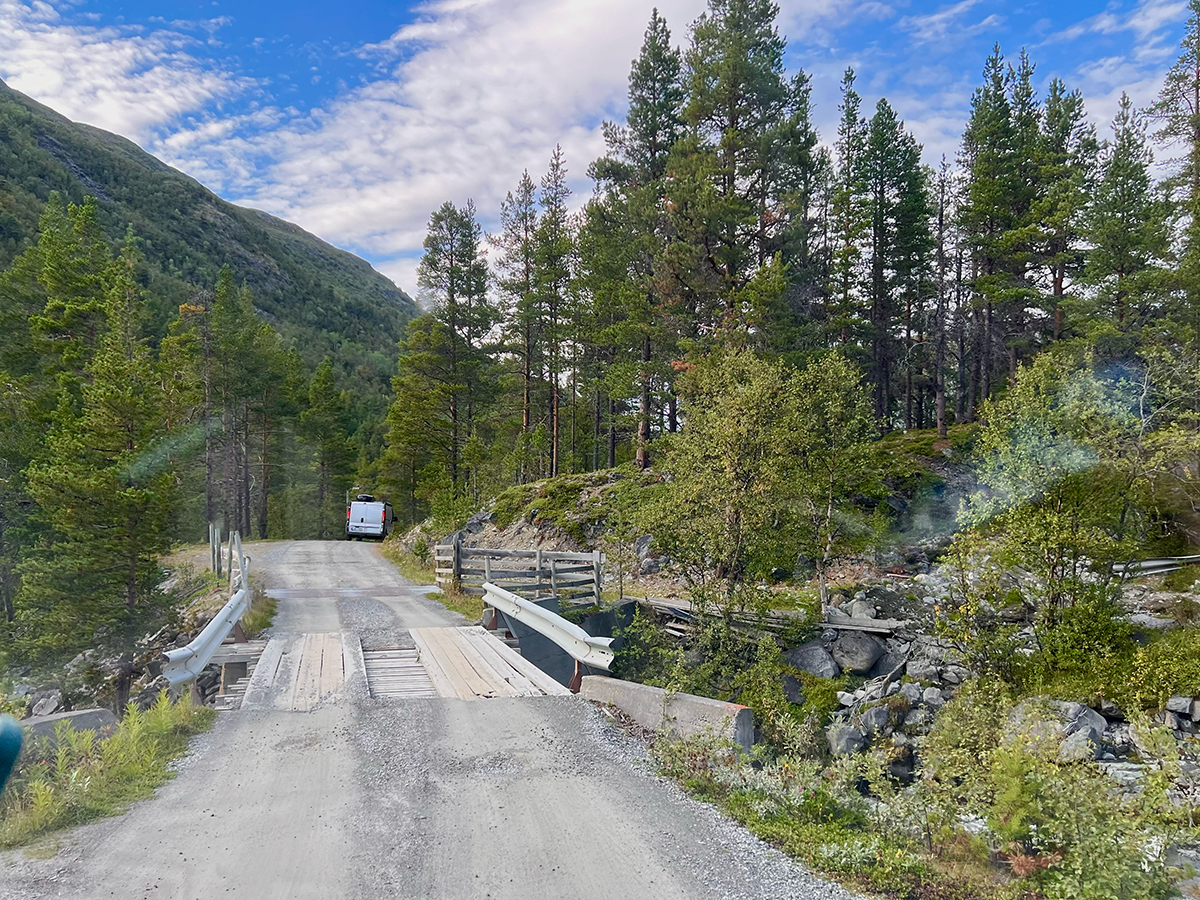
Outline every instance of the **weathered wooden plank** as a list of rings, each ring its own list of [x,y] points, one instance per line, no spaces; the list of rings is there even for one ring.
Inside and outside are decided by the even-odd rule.
[[[448,662],[442,659],[440,649],[434,650],[434,639],[428,634],[439,629],[410,629],[410,633],[420,652],[421,657],[435,689],[441,697],[469,700],[478,699],[472,689],[454,671],[453,675]]]
[[[501,643],[484,630],[477,631],[471,627],[459,630],[462,635],[489,664],[510,686],[518,696],[542,696],[544,692],[513,667],[493,649],[492,643]]]
[[[242,707],[246,709],[266,708],[276,679],[286,645],[285,639],[281,637],[272,637],[263,652],[248,683]]]
[[[546,694],[558,696],[571,695],[571,691],[502,642],[489,635],[487,635],[495,643],[491,645],[494,651],[514,669],[526,678]],[[487,634],[481,627],[477,626],[470,626],[482,633]]]
[[[439,662],[452,680],[456,680],[460,693],[464,688],[476,697],[483,698],[495,696],[496,689],[489,680],[478,674],[453,641],[451,634],[455,629],[437,628],[425,629],[425,635],[437,654]]]
[[[319,693],[322,700],[338,694],[344,682],[344,661],[340,633],[327,633],[323,635],[321,673]]]
[[[505,678],[502,670],[493,667],[467,638],[459,628],[446,629],[446,634],[466,660],[480,677],[491,685],[496,695],[513,697],[521,695]]]
[[[312,709],[318,700],[320,672],[322,635],[313,633],[305,634],[300,646],[301,655],[299,669],[294,686],[291,708],[296,711],[307,711]]]

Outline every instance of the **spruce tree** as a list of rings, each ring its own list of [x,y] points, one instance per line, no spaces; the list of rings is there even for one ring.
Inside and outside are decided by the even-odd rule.
[[[547,409],[550,428],[550,476],[559,474],[561,458],[561,403],[565,332],[562,319],[568,302],[571,288],[572,262],[575,248],[573,223],[567,207],[567,201],[571,193],[566,181],[567,172],[561,146],[555,146],[547,173],[541,180],[539,202],[542,212],[536,235],[535,255],[536,289],[544,325],[542,331],[546,363]]]
[[[348,398],[346,393],[338,389],[331,362],[326,358],[318,368],[309,383],[307,407],[301,415],[301,434],[312,449],[315,457],[316,481],[316,537],[321,540],[338,534],[336,527],[341,518],[336,513],[344,499],[343,493],[349,486],[352,462],[347,425]]]
[[[1113,137],[1102,149],[1099,176],[1092,205],[1086,220],[1086,234],[1092,249],[1088,256],[1086,275],[1088,281],[1097,288],[1098,313],[1124,327],[1131,325],[1130,313],[1138,320],[1151,313],[1159,292],[1157,263],[1165,259],[1169,251],[1169,207],[1154,185],[1150,175],[1153,156],[1147,144],[1145,123],[1135,110],[1127,94],[1123,94],[1118,113],[1112,124]]]
[[[108,327],[99,338],[95,355],[85,366],[79,413],[64,393],[43,455],[29,467],[29,491],[48,530],[43,543],[26,564],[18,619],[20,648],[29,658],[44,662],[61,660],[91,646],[118,657],[115,705],[120,710],[128,697],[134,640],[159,625],[164,609],[157,558],[169,548],[168,516],[172,500],[172,475],[156,445],[160,438],[162,389],[153,358],[141,332],[145,304],[135,280],[136,253],[130,241],[113,269],[103,305]]]

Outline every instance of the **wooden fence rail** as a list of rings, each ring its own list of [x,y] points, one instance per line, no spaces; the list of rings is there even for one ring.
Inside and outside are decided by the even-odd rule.
[[[531,594],[535,599],[543,594],[558,596],[565,601],[589,598],[599,603],[602,586],[604,556],[600,551],[584,552],[527,550],[469,547],[458,544],[435,545],[434,554],[437,584],[444,586],[455,585],[460,590],[472,593],[483,593],[483,583],[490,582],[510,591]]]

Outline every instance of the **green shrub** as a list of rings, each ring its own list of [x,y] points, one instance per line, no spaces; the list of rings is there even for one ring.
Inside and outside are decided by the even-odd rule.
[[[167,765],[186,751],[188,737],[209,728],[216,714],[211,709],[194,706],[187,697],[173,704],[164,692],[156,704],[143,713],[131,704],[114,734],[100,741],[92,731],[75,731],[66,723],[61,724],[53,742],[38,742],[26,748],[0,802],[0,848],[22,845],[48,832],[124,811],[130,803],[146,796],[172,776]]]

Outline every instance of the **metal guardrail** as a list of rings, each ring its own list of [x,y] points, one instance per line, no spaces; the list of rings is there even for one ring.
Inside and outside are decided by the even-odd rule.
[[[1122,564],[1115,564],[1112,571],[1119,575],[1145,575],[1164,574],[1180,569],[1189,564],[1200,564],[1200,555],[1177,557],[1157,558]]]
[[[230,583],[231,597],[222,609],[186,647],[165,651],[167,662],[163,668],[163,674],[171,685],[175,686],[195,679],[206,667],[223,642],[251,606],[251,593],[248,580],[250,559],[243,555],[239,533],[235,531],[230,534]]]
[[[588,635],[583,629],[535,603],[490,583],[484,583],[484,602],[506,615],[537,631],[563,649],[578,663],[593,668],[609,671],[615,655],[610,648],[613,638]]]

